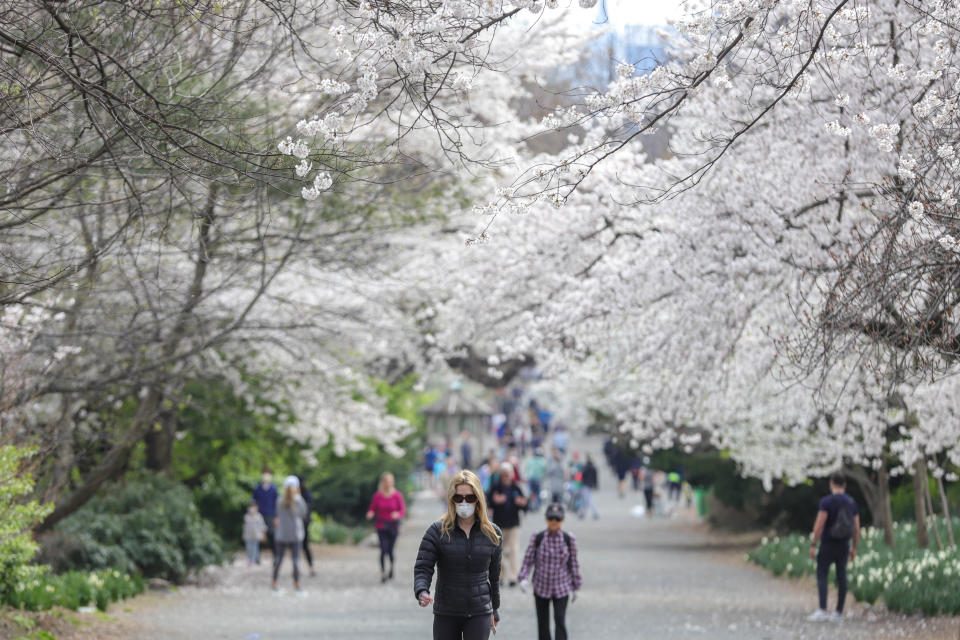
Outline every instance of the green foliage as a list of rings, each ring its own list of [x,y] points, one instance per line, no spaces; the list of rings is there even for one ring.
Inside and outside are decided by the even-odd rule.
[[[392,385],[381,382],[377,386],[377,393],[386,400],[386,411],[405,419],[414,427],[414,433],[401,444],[406,453],[398,459],[385,452],[376,442],[366,441],[362,449],[338,457],[331,444],[316,452],[317,465],[306,472],[305,478],[313,494],[313,510],[347,525],[355,525],[362,522],[381,474],[388,471],[394,475],[397,487],[409,501],[414,486],[412,478],[424,430],[424,421],[418,410],[434,399],[432,395],[414,390],[416,377],[410,376]]]
[[[651,458],[651,467],[667,471],[682,467],[685,478],[693,487],[711,489],[711,498],[724,508],[710,508],[710,524],[725,529],[744,530],[773,528],[780,532],[809,530],[812,526],[819,500],[830,492],[827,479],[820,479],[793,486],[780,482],[774,482],[772,490],[767,492],[759,479],[742,477],[736,463],[725,452],[713,450],[684,454],[676,450],[657,451]],[[858,503],[864,525],[872,521],[866,504],[858,487],[852,481],[848,486],[848,492]]]
[[[52,509],[52,505],[42,505],[35,501],[25,501],[24,497],[32,492],[34,483],[32,475],[23,471],[23,462],[33,454],[30,450],[7,445],[0,447],[0,602],[22,584],[40,576],[40,569],[30,564],[37,551],[37,545],[31,538],[30,530],[46,517]]]
[[[59,575],[41,573],[22,583],[14,590],[6,594],[2,603],[17,608],[33,611],[49,610],[54,607],[62,607],[75,610],[84,606],[95,606],[101,611],[105,611],[110,603],[119,601],[142,593],[145,588],[145,581],[141,576],[127,574],[116,570],[93,572],[72,571]]]
[[[919,549],[916,544],[916,527],[914,523],[907,522],[894,525],[895,544],[891,549],[884,544],[882,530],[870,528],[864,529],[855,562],[847,566],[850,592],[857,600],[873,604],[881,598],[889,610],[905,613],[922,613],[926,615],[960,615],[960,550],[939,551]],[[809,536],[800,534],[792,534],[787,536],[765,539],[761,545],[748,554],[749,560],[764,567],[776,575],[794,577],[815,575],[815,562],[808,557]],[[960,531],[960,519],[954,519],[953,524],[955,531]],[[937,526],[945,529],[944,521],[939,519]]]
[[[895,521],[915,520],[914,494],[912,481],[906,481],[891,491],[891,509]],[[960,513],[960,484],[954,483],[946,487],[947,498],[951,513]],[[939,489],[935,480],[930,477],[929,484],[933,505],[935,513],[941,513],[941,499],[939,493]]]
[[[124,572],[139,572],[148,577],[159,577],[181,583],[190,572],[207,565],[221,562],[223,558],[221,542],[210,524],[201,517],[188,490],[164,475],[141,472],[128,477],[125,481],[109,485],[75,514],[58,524],[53,534],[45,539],[42,557],[59,571],[70,569],[117,569]]]
[[[184,434],[174,446],[174,475],[191,489],[200,513],[211,522],[219,535],[229,544],[241,544],[242,519],[254,487],[259,480],[263,467],[270,467],[277,476],[300,472],[304,465],[303,457],[309,448],[284,433],[284,427],[293,419],[286,408],[266,400],[259,394],[256,380],[248,380],[252,400],[251,407],[223,380],[192,381],[185,390],[185,399],[177,411],[178,432]]]
[[[356,545],[363,541],[372,531],[372,527],[368,525],[348,526],[341,524],[330,518],[325,518],[314,512],[311,516],[311,522],[308,534],[311,541],[316,543],[337,544],[349,544]]]

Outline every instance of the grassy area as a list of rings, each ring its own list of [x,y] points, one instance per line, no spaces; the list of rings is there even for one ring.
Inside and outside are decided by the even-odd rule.
[[[849,592],[859,601],[873,604],[881,599],[891,611],[910,613],[920,612],[926,615],[960,614],[960,551],[953,549],[938,551],[934,549],[923,550],[916,547],[916,526],[913,522],[896,523],[894,530],[895,543],[892,549],[884,544],[882,531],[871,528],[864,529],[856,560],[848,569]],[[748,554],[749,560],[771,571],[774,575],[796,577],[815,574],[815,562],[808,557],[809,535],[793,534],[764,540],[761,545]],[[960,533],[960,519],[953,519],[954,532]],[[945,541],[945,523],[941,519],[938,524]]]
[[[18,585],[4,596],[4,604],[14,608],[30,611],[43,611],[58,607],[74,610],[84,607],[95,607],[101,611],[105,611],[110,603],[119,601],[142,593],[145,588],[145,581],[138,576],[133,576],[113,570],[86,572],[73,571],[59,575],[45,574]]]

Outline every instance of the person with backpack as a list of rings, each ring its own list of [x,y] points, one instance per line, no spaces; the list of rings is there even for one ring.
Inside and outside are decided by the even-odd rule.
[[[530,587],[528,576],[533,572],[533,586],[538,626],[538,640],[551,640],[550,627],[550,605],[553,605],[555,640],[567,640],[565,620],[568,603],[574,602],[582,583],[579,567],[576,543],[573,534],[563,531],[564,509],[560,503],[553,503],[546,509],[546,529],[534,534],[530,539],[519,575],[521,589],[526,593]]]
[[[820,608],[807,618],[811,621],[840,621],[842,617],[847,588],[846,570],[848,561],[854,561],[860,536],[860,521],[856,502],[845,493],[846,479],[842,473],[837,472],[830,476],[830,494],[821,500],[814,526],[809,556],[817,562],[817,583]],[[835,565],[838,590],[837,609],[832,613],[827,612],[827,582],[831,565]]]

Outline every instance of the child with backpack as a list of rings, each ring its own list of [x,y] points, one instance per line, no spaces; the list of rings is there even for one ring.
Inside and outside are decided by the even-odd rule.
[[[852,562],[855,558],[860,535],[860,523],[857,506],[854,500],[845,493],[846,479],[842,473],[831,474],[830,481],[831,494],[821,499],[814,527],[809,556],[817,562],[817,581],[819,601],[819,608],[807,618],[811,621],[841,621],[847,589],[846,569],[848,560]],[[827,612],[827,581],[831,565],[835,565],[838,590],[837,608],[833,614]]]
[[[551,640],[550,627],[550,607],[552,603],[555,629],[554,640],[567,640],[565,621],[567,605],[575,601],[582,582],[578,563],[576,542],[573,534],[563,531],[564,508],[560,503],[553,503],[546,510],[546,529],[535,534],[530,539],[518,577],[522,591],[526,592],[531,587],[527,577],[533,572],[533,589],[535,598],[539,640]]]

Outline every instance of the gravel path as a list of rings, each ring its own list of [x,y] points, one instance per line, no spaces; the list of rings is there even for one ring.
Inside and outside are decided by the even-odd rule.
[[[568,518],[567,529],[577,534],[584,582],[581,598],[569,608],[568,627],[572,638],[734,639],[738,640],[785,639],[863,640],[877,638],[958,639],[958,621],[905,619],[854,606],[848,619],[839,625],[807,623],[805,617],[816,605],[812,585],[776,579],[743,561],[743,550],[724,548],[698,524],[684,518],[652,520],[631,517],[635,498],[617,499],[610,476],[605,475],[597,501],[602,517],[597,521]],[[270,592],[268,567],[249,569],[241,565],[224,569],[219,587],[187,587],[152,599],[127,613],[136,620],[137,640],[192,638],[244,640],[280,640],[309,638],[414,640],[430,638],[432,615],[417,606],[412,593],[412,565],[421,533],[441,509],[437,501],[423,496],[416,504],[398,542],[398,579],[381,586],[375,548],[318,548],[318,576],[304,579],[305,595],[292,593],[289,564],[282,568],[280,594]],[[499,639],[537,638],[532,597],[505,587]],[[543,524],[537,514],[523,523],[523,542]]]

